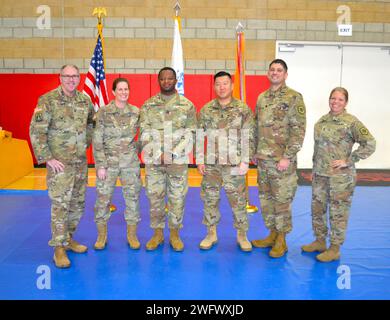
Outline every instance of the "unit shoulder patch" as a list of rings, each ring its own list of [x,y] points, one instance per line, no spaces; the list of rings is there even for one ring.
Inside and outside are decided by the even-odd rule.
[[[41,122],[43,119],[43,112],[42,107],[39,106],[35,108],[34,113],[34,118],[36,122]]]
[[[361,127],[359,130],[359,132],[363,135],[368,135],[369,134],[368,130],[364,127]]]
[[[301,115],[305,115],[305,107],[301,105],[298,105],[296,108],[297,113]]]

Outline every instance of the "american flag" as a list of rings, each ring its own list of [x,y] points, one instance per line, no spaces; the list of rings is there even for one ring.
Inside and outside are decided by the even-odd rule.
[[[96,46],[93,54],[87,75],[85,81],[83,91],[85,94],[89,96],[94,106],[95,112],[102,106],[108,104],[108,95],[107,91],[104,64],[103,50],[102,43],[101,34],[99,33]]]

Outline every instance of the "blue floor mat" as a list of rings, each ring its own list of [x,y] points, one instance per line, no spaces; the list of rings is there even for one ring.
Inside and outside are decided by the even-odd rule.
[[[138,233],[142,246],[140,250],[131,250],[126,243],[126,226],[123,216],[124,204],[120,188],[116,188],[113,201],[119,209],[111,216],[108,228],[109,232],[107,249],[95,252],[93,245],[96,239],[96,229],[93,219],[93,209],[95,198],[95,188],[87,188],[86,212],[81,221],[74,239],[88,245],[89,251],[84,254],[68,253],[73,265],[68,269],[56,269],[52,262],[53,250],[46,244],[50,238],[50,203],[46,191],[14,191],[0,190],[0,299],[161,299],[230,299],[234,300],[283,299],[390,299],[390,187],[357,187],[355,191],[346,240],[340,261],[325,264],[316,261],[315,254],[301,253],[300,246],[313,240],[310,212],[311,187],[299,186],[293,205],[293,230],[287,237],[289,250],[285,258],[273,259],[268,256],[269,249],[256,249],[249,253],[241,252],[236,243],[236,237],[231,210],[224,191],[221,196],[221,208],[222,218],[218,228],[218,244],[209,251],[201,251],[198,246],[206,232],[206,227],[202,223],[202,204],[198,188],[190,188],[187,197],[184,224],[181,235],[186,247],[183,252],[175,252],[170,249],[167,228],[165,232],[165,244],[154,252],[145,251],[145,244],[153,233],[149,226],[148,202],[143,189],[141,196],[141,218]],[[267,233],[260,213],[249,215],[250,225],[248,239],[264,237]],[[250,198],[252,203],[259,206],[256,187],[250,187]],[[40,289],[42,283],[51,289]]]

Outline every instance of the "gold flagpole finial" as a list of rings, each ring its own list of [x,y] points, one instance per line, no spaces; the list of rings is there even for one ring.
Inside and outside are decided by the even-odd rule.
[[[181,9],[181,7],[179,3],[179,1],[177,1],[174,7],[176,17],[178,17],[180,13]]]
[[[97,15],[98,23],[101,24],[101,21],[103,16],[107,16],[107,13],[106,8],[102,7],[98,7],[94,8],[93,12],[93,16]]]
[[[242,22],[239,22],[236,27],[236,32],[238,33],[242,33],[244,30],[244,26],[240,23]]]

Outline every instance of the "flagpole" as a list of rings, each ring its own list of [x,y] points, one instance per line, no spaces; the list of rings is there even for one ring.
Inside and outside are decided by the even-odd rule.
[[[103,57],[105,57],[104,52],[104,40],[102,32],[103,30],[102,18],[103,16],[107,16],[106,8],[102,7],[96,7],[95,9],[94,7],[93,14],[91,15],[95,16],[96,14],[98,21],[97,27],[98,33],[98,38],[100,37],[102,43],[102,47]],[[103,59],[103,65],[105,69],[105,59]]]
[[[245,78],[244,55],[244,28],[240,21],[236,27],[237,43],[237,57],[236,66],[235,81],[237,81],[238,91],[235,91],[236,95],[238,96],[240,100],[246,102],[246,93]],[[249,204],[249,169],[245,177],[246,189],[246,209],[247,213],[254,213],[258,211],[257,206]]]
[[[173,8],[175,13],[174,22],[174,34],[172,51],[171,62],[171,67],[175,70],[177,78],[176,89],[179,94],[184,95],[184,70],[183,57],[181,39],[180,33],[181,31],[181,24],[180,15],[181,7],[178,0]],[[165,208],[165,212],[168,213],[168,207],[166,203]]]
[[[176,3],[174,7],[175,13],[175,17],[179,17],[181,9],[181,7],[178,0],[177,2],[176,0]]]
[[[102,49],[103,63],[103,67],[105,71],[106,67],[105,62],[104,47],[103,28],[102,20],[103,16],[107,16],[107,13],[106,8],[102,7],[95,7],[92,14],[94,17],[96,14],[98,20],[97,27],[98,33],[97,38],[97,42],[99,38],[100,38]],[[110,209],[109,207],[110,212],[114,212],[118,209],[117,208],[113,203],[110,203]]]
[[[180,15],[181,7],[179,3],[179,1],[177,1],[174,7],[175,13],[175,18],[178,22],[179,31],[181,32],[181,20]]]
[[[237,67],[239,79],[239,92],[240,100],[246,102],[245,74],[244,65],[244,55],[243,51],[244,47],[244,28],[240,21],[236,27],[237,41]]]
[[[184,95],[184,66],[183,51],[181,37],[181,20],[180,15],[181,7],[178,0],[173,8],[175,13],[174,22],[174,32],[172,52],[171,67],[175,70],[177,77],[176,90],[180,95]]]

